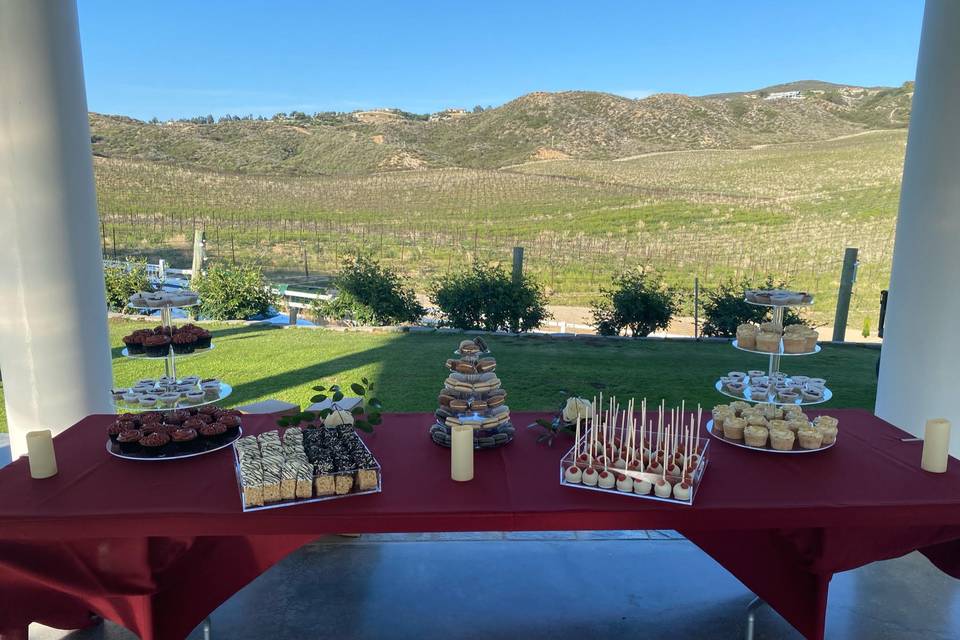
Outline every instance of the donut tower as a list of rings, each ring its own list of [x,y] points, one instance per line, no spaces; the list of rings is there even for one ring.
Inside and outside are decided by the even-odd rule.
[[[495,448],[506,444],[513,440],[514,428],[510,421],[509,407],[505,405],[506,394],[496,373],[497,364],[483,339],[478,337],[472,340],[462,340],[454,353],[458,358],[447,359],[446,364],[449,374],[438,397],[439,406],[435,414],[437,422],[430,427],[430,435],[435,443],[449,448],[451,428],[455,426],[469,426],[474,429],[474,449]]]

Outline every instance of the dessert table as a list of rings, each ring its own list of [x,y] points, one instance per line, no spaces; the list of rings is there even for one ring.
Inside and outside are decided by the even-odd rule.
[[[512,445],[475,454],[476,478],[470,483],[454,483],[449,476],[449,450],[433,444],[427,434],[432,414],[390,414],[366,442],[382,465],[383,493],[243,514],[230,450],[167,463],[144,463],[114,458],[105,451],[105,429],[113,416],[90,416],[55,438],[60,474],[47,480],[30,480],[25,458],[0,470],[0,635],[20,633],[31,620],[67,629],[86,625],[91,611],[129,628],[146,640],[184,637],[219,604],[293,550],[323,534],[342,532],[386,532],[527,530],[676,529],[705,551],[809,638],[823,638],[829,582],[834,573],[919,550],[944,571],[960,579],[960,462],[951,459],[948,473],[936,476],[919,470],[922,444],[900,442],[906,434],[862,410],[815,411],[840,418],[838,445],[817,455],[779,456],[713,443],[709,463],[694,506],[674,505],[568,489],[559,485],[559,461],[571,438],[551,448],[535,444],[536,434],[519,430]],[[272,417],[246,416],[242,427],[248,434],[276,428]],[[516,413],[515,424],[524,425],[544,414]]]

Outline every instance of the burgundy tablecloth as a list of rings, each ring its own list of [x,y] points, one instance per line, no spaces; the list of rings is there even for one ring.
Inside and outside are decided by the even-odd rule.
[[[833,573],[920,549],[943,570],[960,578],[960,464],[951,459],[949,472],[940,476],[919,471],[921,445],[899,442],[904,433],[863,411],[830,411],[841,420],[841,437],[834,449],[813,455],[771,455],[712,442],[708,469],[695,506],[686,507],[564,488],[558,484],[560,447],[544,448],[522,427],[510,447],[477,453],[475,481],[459,485],[449,479],[449,452],[431,443],[425,431],[432,417],[422,414],[390,414],[375,434],[365,438],[383,466],[383,494],[243,514],[229,450],[194,459],[161,463],[130,462],[110,457],[104,449],[104,428],[109,416],[91,416],[56,438],[60,475],[47,480],[31,481],[23,459],[0,471],[0,628],[16,629],[33,620],[66,628],[83,625],[90,610],[126,626],[146,639],[182,638],[222,601],[294,549],[319,535],[346,531],[355,532],[588,529],[677,529],[722,564],[809,638],[822,638],[828,586]],[[243,426],[250,433],[272,428],[271,418],[248,417]],[[531,423],[536,414],[516,414],[516,425]]]

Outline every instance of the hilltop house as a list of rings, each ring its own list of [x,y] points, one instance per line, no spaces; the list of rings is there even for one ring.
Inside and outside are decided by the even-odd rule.
[[[792,91],[774,92],[769,94],[764,98],[765,100],[798,99],[802,98],[801,91],[797,90]]]

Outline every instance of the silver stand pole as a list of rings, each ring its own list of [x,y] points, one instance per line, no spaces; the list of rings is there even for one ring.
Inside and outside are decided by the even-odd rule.
[[[175,360],[175,356],[171,343],[168,347],[168,353],[165,362],[165,374],[168,378],[177,379]],[[170,307],[161,307],[161,319],[163,328],[172,334],[172,312]],[[168,336],[172,338],[172,335]]]
[[[749,604],[747,607],[747,619],[745,636],[745,640],[754,640],[755,627],[756,611],[766,604],[760,597],[755,597]]]
[[[781,357],[779,353],[770,354],[768,369],[768,381],[771,387],[767,397],[768,402],[773,399],[771,394],[775,395],[776,391],[773,385],[775,373],[780,372],[780,363]],[[784,312],[784,307],[773,307],[773,314],[772,321],[783,328]]]

